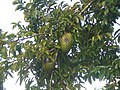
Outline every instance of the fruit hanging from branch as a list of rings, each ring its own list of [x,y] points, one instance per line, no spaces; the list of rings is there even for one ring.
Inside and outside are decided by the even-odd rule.
[[[49,59],[45,61],[43,66],[43,70],[48,73],[50,73],[54,70],[55,64],[55,60],[49,60]]]
[[[24,14],[24,18],[25,22],[29,22],[30,20],[29,21],[30,15],[31,14],[27,11],[23,11],[25,12],[22,14]]]
[[[67,53],[70,49],[72,46],[72,44],[73,38],[71,33],[65,33],[60,39],[60,43],[62,52],[63,52]]]

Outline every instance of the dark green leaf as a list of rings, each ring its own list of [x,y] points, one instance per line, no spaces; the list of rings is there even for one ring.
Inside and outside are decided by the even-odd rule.
[[[118,43],[120,43],[120,36],[118,36]]]
[[[19,4],[16,8],[15,10],[19,10],[23,9],[23,8],[22,4]]]
[[[15,5],[19,3],[17,0],[15,0],[15,2],[14,0],[12,4]]]

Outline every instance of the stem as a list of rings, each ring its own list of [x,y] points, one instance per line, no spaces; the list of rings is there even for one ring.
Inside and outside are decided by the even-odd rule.
[[[95,1],[93,0],[87,4],[80,13],[80,15],[87,9],[88,9],[90,5]]]
[[[120,24],[117,22],[114,23],[118,24],[120,27]]]
[[[52,86],[50,85],[52,85],[52,81],[53,73],[51,73],[50,79],[50,81],[48,77],[47,84],[47,88],[48,90],[52,90]]]
[[[31,37],[38,36],[48,34],[50,33],[40,33],[38,34],[34,34],[30,36],[22,38],[19,38],[15,41],[22,41],[26,39],[33,38]]]

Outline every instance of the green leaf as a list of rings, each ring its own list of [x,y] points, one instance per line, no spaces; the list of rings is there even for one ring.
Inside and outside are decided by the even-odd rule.
[[[7,49],[4,45],[4,48],[3,46],[0,52],[2,56],[2,57],[6,59],[7,57]]]
[[[81,20],[85,20],[84,19],[83,15],[77,15]]]
[[[72,25],[76,26],[72,21],[67,18],[64,18],[62,19],[67,21]]]
[[[16,8],[15,10],[19,10],[23,9],[23,8],[22,4],[19,4]]]
[[[15,51],[16,51],[16,47],[17,43],[18,42],[14,41],[10,43],[10,48]]]
[[[16,36],[15,34],[10,34],[6,36],[8,37],[7,38],[10,40],[14,39]]]
[[[61,49],[61,46],[59,45],[55,45],[55,48],[60,49]]]
[[[120,36],[118,36],[118,43],[120,43]]]
[[[29,31],[25,33],[24,32],[24,36],[28,36],[26,37],[31,36],[35,33],[31,31]]]
[[[13,65],[12,63],[11,70],[16,72],[17,71],[19,70],[19,66],[18,63],[14,63]]]
[[[26,6],[26,8],[28,8],[33,4],[31,3],[27,3]]]
[[[86,79],[86,81],[87,79],[89,83],[92,84],[92,79],[91,75],[87,74]]]
[[[102,38],[100,35],[97,35],[97,37],[101,42]]]
[[[20,55],[22,51],[21,50],[21,45],[17,45],[16,47],[16,51],[17,50]]]
[[[105,69],[101,69],[100,73],[101,72],[99,75],[99,79],[102,80],[106,77],[105,76],[106,70]]]
[[[9,76],[13,78],[12,74],[8,71],[5,72],[9,75],[11,75]]]
[[[14,0],[12,4],[15,5],[19,3],[17,0],[15,0],[15,2]]]

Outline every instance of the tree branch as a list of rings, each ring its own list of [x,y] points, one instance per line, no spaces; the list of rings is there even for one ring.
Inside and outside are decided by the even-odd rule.
[[[87,10],[94,1],[95,0],[93,0],[87,4],[80,13],[80,15],[86,10]]]
[[[118,24],[120,27],[120,24],[117,22],[114,23]]]
[[[38,36],[48,34],[50,33],[40,33],[38,34],[34,34],[31,36],[20,38],[19,38],[16,40],[14,41],[22,41],[26,39],[33,38],[31,37]]]

